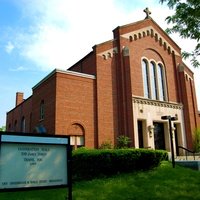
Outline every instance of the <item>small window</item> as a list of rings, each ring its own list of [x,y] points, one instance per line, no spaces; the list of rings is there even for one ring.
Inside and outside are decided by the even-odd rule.
[[[74,146],[74,149],[79,148],[84,146],[84,136],[70,136],[70,145]]]
[[[44,118],[44,100],[42,100],[40,104],[40,120],[43,120]]]

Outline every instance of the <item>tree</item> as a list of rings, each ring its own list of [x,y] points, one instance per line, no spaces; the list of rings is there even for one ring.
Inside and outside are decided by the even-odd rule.
[[[198,60],[200,55],[200,42],[199,44],[200,36],[200,0],[184,0],[186,1],[180,0],[160,0],[161,5],[165,2],[166,2],[169,8],[175,10],[175,14],[166,18],[166,20],[168,24],[172,24],[172,28],[169,28],[166,30],[168,34],[173,33],[179,33],[179,35],[183,38],[192,39],[196,41],[197,43],[194,50],[191,52],[186,52],[186,51],[182,53],[183,58],[190,58],[191,64],[195,67],[200,67],[200,61]]]
[[[6,129],[5,125],[4,127],[3,125],[0,129],[0,131],[5,131]]]

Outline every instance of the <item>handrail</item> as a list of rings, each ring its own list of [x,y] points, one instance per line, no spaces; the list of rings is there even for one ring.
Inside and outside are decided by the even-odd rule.
[[[195,151],[190,150],[182,146],[179,146],[177,147],[186,151],[186,159],[187,161],[188,152],[193,154],[194,159],[195,161]]]

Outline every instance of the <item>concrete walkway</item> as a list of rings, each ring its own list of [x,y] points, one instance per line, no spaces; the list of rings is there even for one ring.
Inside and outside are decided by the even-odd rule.
[[[194,156],[179,156],[175,158],[175,163],[179,165],[193,169],[200,171],[200,155],[195,155],[195,159]]]

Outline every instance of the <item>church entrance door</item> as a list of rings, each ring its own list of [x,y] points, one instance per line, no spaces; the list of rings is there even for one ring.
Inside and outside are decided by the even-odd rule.
[[[143,121],[139,120],[138,120],[138,132],[139,144],[139,148],[144,148],[143,134]]]
[[[164,125],[163,123],[155,122],[153,123],[154,127],[154,139],[155,149],[161,149],[165,150],[166,149],[165,146],[165,142],[164,129]]]

